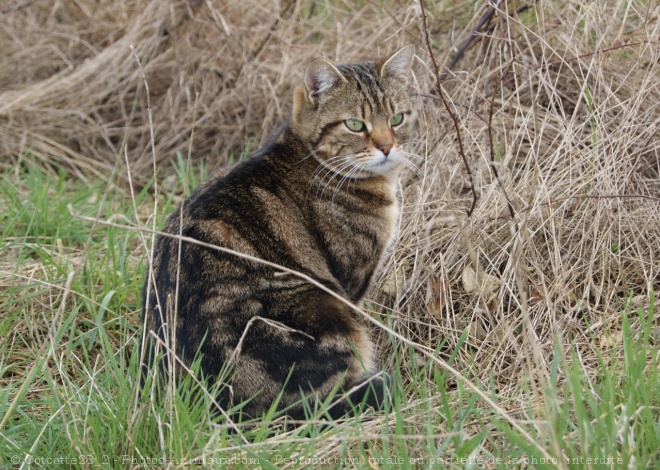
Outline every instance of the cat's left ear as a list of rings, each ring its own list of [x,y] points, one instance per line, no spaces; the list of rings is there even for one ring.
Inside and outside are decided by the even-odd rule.
[[[382,78],[393,78],[407,81],[409,72],[415,55],[415,46],[411,44],[400,49],[387,58],[382,60],[379,65],[379,73]]]

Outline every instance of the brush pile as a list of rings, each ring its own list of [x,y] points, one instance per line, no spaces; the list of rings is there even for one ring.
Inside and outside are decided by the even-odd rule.
[[[153,177],[162,178],[179,152],[216,169],[249,147],[258,148],[289,115],[292,89],[300,82],[306,63],[317,56],[344,63],[381,56],[411,42],[417,46],[412,93],[416,96],[418,132],[408,148],[418,156],[402,178],[403,211],[399,239],[371,297],[376,316],[390,312],[393,329],[417,343],[447,354],[468,331],[454,364],[475,382],[493,377],[503,396],[521,394],[520,379],[546,374],[557,345],[576,347],[587,371],[598,356],[621,350],[617,338],[622,309],[629,307],[648,309],[650,288],[660,292],[660,18],[649,2],[502,1],[442,80],[443,93],[457,121],[465,162],[460,152],[457,133],[437,91],[434,65],[428,50],[422,11],[418,2],[341,2],[284,1],[115,0],[110,2],[35,0],[2,4],[0,14],[0,165],[14,165],[28,157],[62,168],[79,177],[108,177],[113,170],[140,187]],[[427,2],[428,39],[441,72],[489,9],[491,2]],[[381,344],[385,354],[390,343],[383,332]]]

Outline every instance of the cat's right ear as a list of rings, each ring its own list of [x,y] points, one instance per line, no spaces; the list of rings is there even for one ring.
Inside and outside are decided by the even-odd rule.
[[[341,82],[346,82],[347,80],[333,64],[323,59],[316,59],[311,62],[307,68],[304,81],[307,99],[312,103],[316,103],[319,96]]]

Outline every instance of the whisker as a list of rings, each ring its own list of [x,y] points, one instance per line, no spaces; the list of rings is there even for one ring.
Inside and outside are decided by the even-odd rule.
[[[325,175],[326,174],[334,170],[331,169],[331,168],[325,165],[321,164],[319,164],[312,176],[312,181],[318,177],[324,169],[326,171]],[[346,159],[346,156],[337,156],[329,158],[325,161],[326,163],[330,162],[334,163],[335,162],[341,162],[341,161]]]
[[[408,159],[402,156],[400,156],[400,160],[404,166],[405,166],[410,169],[418,176],[422,176],[423,172],[418,166]]]
[[[358,164],[357,168],[359,172],[363,172],[361,171],[366,167],[368,162],[363,162],[360,164]],[[357,183],[358,178],[353,178],[353,192],[355,192],[355,187]]]
[[[402,155],[406,157],[414,157],[414,158],[419,160],[423,160],[424,158],[422,155],[408,151],[402,150],[398,152],[397,155]]]
[[[348,160],[340,167],[336,170],[332,176],[325,185],[321,194],[321,198],[322,198],[325,191],[334,179],[339,175],[341,175],[341,172],[345,169],[355,164],[350,160]],[[340,183],[338,184],[341,184],[341,180],[340,178]],[[317,194],[318,196],[318,192],[317,190]]]
[[[323,181],[330,173],[334,173],[332,177],[326,183],[325,188],[336,176],[336,171],[330,167],[323,164],[319,164],[314,173],[310,182],[305,199],[306,202],[310,190],[315,180],[320,178],[320,183],[317,189],[317,198],[319,197],[318,193]],[[351,155],[343,155],[341,156],[335,156],[328,159],[322,163],[332,163],[339,162],[340,171],[348,165],[350,165],[350,161]],[[323,193],[322,191],[321,198]]]
[[[321,150],[320,147],[314,150],[306,156],[304,157],[300,160],[296,162],[295,163],[295,164],[299,164],[303,162],[303,161],[319,152]]]
[[[415,176],[419,178],[423,178],[424,176],[424,172],[417,167],[411,164],[405,164],[407,168],[409,168]]]
[[[344,175],[337,185],[333,193],[332,201],[333,205],[337,194],[344,182],[345,182],[350,178],[352,174],[359,170],[361,166],[362,165],[358,163],[356,166],[355,164],[348,173]],[[355,179],[352,180],[355,182]]]

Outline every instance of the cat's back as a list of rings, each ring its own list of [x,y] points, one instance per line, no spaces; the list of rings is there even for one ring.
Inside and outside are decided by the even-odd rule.
[[[188,251],[214,251],[208,244],[281,265],[313,276],[318,279],[328,279],[333,277],[327,268],[327,262],[319,251],[313,219],[314,197],[308,198],[310,181],[309,171],[304,160],[306,149],[292,136],[285,133],[272,141],[258,153],[232,167],[221,171],[209,179],[188,198],[179,209],[170,215],[165,226],[165,231],[176,236],[167,239],[165,243],[171,249],[178,249],[177,234],[200,241],[203,245],[185,244]],[[227,258],[220,249],[213,258]],[[241,257],[231,256],[238,263]]]

